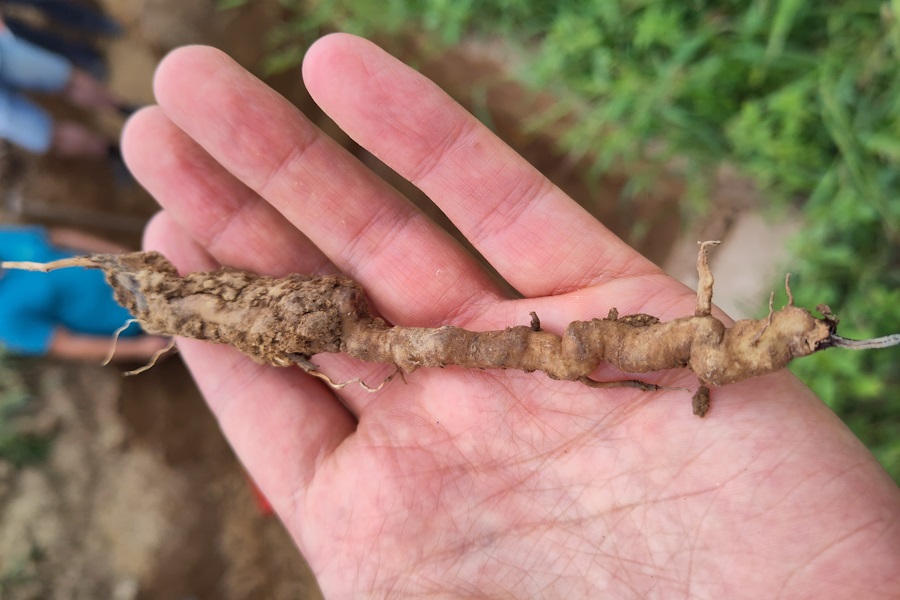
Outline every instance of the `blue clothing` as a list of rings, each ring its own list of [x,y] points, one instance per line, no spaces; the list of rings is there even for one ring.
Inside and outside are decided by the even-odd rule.
[[[51,146],[53,130],[52,120],[46,111],[23,96],[18,92],[23,91],[58,92],[66,86],[71,76],[73,66],[66,59],[16,37],[5,27],[0,32],[0,137],[35,153],[45,153]]]
[[[42,355],[47,353],[53,333],[59,326],[80,334],[110,336],[132,316],[114,300],[112,290],[100,271],[81,268],[68,268],[45,273],[11,270],[0,271],[0,342],[9,350],[19,354]],[[0,260],[45,262],[68,257],[74,254],[52,247],[45,229],[40,227],[0,227]],[[121,335],[135,335],[141,332],[137,325],[132,325]]]
[[[48,152],[52,144],[54,127],[52,118],[45,110],[21,95],[0,83],[0,139],[4,139],[35,154],[44,154]]]
[[[103,81],[107,79],[108,72],[104,56],[88,41],[80,40],[61,35],[54,30],[34,25],[29,22],[5,15],[3,19],[6,26],[13,34],[17,38],[28,42],[67,59],[75,66],[84,70],[99,80]],[[4,2],[0,0],[0,8]]]
[[[73,69],[71,63],[63,57],[16,37],[7,27],[0,31],[0,80],[4,85],[17,89],[51,93],[63,90],[69,81]]]

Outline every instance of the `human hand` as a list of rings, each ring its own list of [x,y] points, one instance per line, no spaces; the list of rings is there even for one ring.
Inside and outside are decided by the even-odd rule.
[[[353,385],[336,392],[298,370],[260,366],[230,347],[179,341],[188,365],[236,451],[291,532],[329,597],[412,595],[604,597],[896,597],[900,590],[896,561],[900,548],[900,492],[862,445],[807,389],[785,372],[714,390],[713,409],[704,421],[690,414],[690,393],[593,389],[524,372],[422,369],[372,395]],[[423,77],[359,38],[338,34],[320,40],[308,53],[302,74],[313,97],[348,134],[429,195],[524,299],[509,300],[460,246],[278,96],[215,49],[193,47],[175,51],[159,67],[155,83],[159,105],[133,116],[124,134],[124,155],[136,176],[165,208],[149,226],[145,244],[168,255],[183,271],[227,265],[269,274],[343,272],[360,282],[381,314],[395,324],[426,326],[453,324],[480,331],[527,323],[535,310],[547,330],[560,332],[568,322],[602,316],[614,305],[623,314],[644,312],[668,319],[692,313],[695,297],[619,240]],[[358,377],[377,383],[391,369],[332,355],[314,359],[334,380]],[[689,372],[665,372],[652,379],[659,384],[696,386]],[[594,377],[609,380],[617,375],[605,370]]]

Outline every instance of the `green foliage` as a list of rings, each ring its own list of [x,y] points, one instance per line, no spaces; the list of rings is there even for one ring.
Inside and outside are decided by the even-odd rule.
[[[847,0],[832,3],[807,0],[480,0],[282,0],[293,16],[276,33],[270,66],[281,68],[299,63],[305,44],[327,27],[369,35],[423,30],[435,43],[452,44],[471,32],[503,37],[507,44],[521,47],[525,62],[518,76],[538,88],[553,90],[578,116],[578,126],[560,140],[568,150],[596,158],[598,170],[640,159],[684,158],[691,190],[702,195],[714,166],[725,160],[737,165],[777,202],[804,202],[805,227],[794,243],[798,265],[793,264],[798,302],[814,305],[825,300],[847,317],[841,330],[847,337],[880,335],[900,329],[900,123],[900,0]],[[869,444],[900,482],[900,399],[895,351],[856,353],[833,350],[799,362],[797,371]]]
[[[749,3],[724,0],[625,0],[621,2],[590,0],[535,1],[531,0],[387,0],[322,0],[318,2],[282,0],[297,15],[275,33],[275,48],[268,65],[274,70],[298,63],[307,41],[327,24],[368,36],[422,28],[442,43],[453,43],[471,30],[499,36],[529,49],[521,78],[543,88],[556,88],[583,108],[578,129],[565,139],[571,149],[596,153],[602,167],[647,156],[650,147],[654,157],[685,156],[696,169],[690,176],[708,175],[708,165],[728,157],[781,196],[811,191],[836,158],[851,168],[870,160],[896,168],[900,152],[898,133],[900,110],[897,45],[900,33],[893,9],[877,0],[862,0],[830,6],[803,0],[759,0]]]
[[[900,322],[900,250],[889,228],[898,224],[897,202],[882,206],[862,201],[850,183],[838,184],[840,177],[850,178],[849,174],[836,172],[823,179],[823,186],[834,186],[826,193],[814,194],[806,206],[809,227],[794,240],[794,251],[801,259],[793,270],[798,276],[793,287],[798,304],[809,306],[822,303],[841,308],[839,332],[844,336],[856,339],[874,337],[898,331]],[[896,480],[900,480],[900,372],[897,368],[898,349],[863,352],[829,350],[794,363],[793,369],[854,431],[872,450]]]

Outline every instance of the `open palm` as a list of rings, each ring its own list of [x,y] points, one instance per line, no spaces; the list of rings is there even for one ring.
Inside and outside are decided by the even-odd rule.
[[[867,451],[807,389],[785,372],[715,390],[712,410],[704,421],[691,415],[690,393],[595,389],[520,372],[423,369],[372,394],[352,385],[336,393],[299,370],[259,366],[229,347],[182,341],[183,354],[228,438],[293,535],[329,597],[416,595],[592,597],[884,597],[900,595],[900,493]],[[305,58],[304,79],[315,100],[351,137],[427,193],[524,299],[507,299],[472,257],[443,231],[328,138],[279,96],[215,49],[196,47],[175,51],[159,67],[155,85],[159,105],[139,112],[128,125],[123,144],[130,167],[165,208],[147,230],[147,245],[164,252],[185,272],[226,264],[268,274],[343,272],[362,283],[377,310],[391,323],[420,326],[458,325],[479,331],[526,324],[535,310],[547,330],[560,332],[568,322],[602,316],[614,305],[622,314],[645,312],[667,319],[692,313],[694,296],[624,244],[423,77],[362,39],[336,34],[319,41]],[[335,380],[359,377],[376,385],[391,369],[338,356],[319,356],[315,363]],[[690,373],[662,373],[653,381],[694,387]],[[599,379],[621,376],[604,370]]]

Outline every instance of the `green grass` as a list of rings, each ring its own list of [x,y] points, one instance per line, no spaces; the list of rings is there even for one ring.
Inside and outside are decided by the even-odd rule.
[[[396,32],[420,31],[435,44],[452,45],[468,34],[500,37],[510,46],[520,48],[524,60],[516,76],[536,88],[553,91],[566,109],[577,115],[578,125],[559,140],[567,151],[593,158],[598,173],[613,166],[651,159],[661,165],[674,156],[686,164],[690,192],[687,205],[703,205],[713,169],[723,161],[739,166],[776,205],[803,205],[803,231],[790,243],[797,259],[790,265],[799,304],[829,303],[844,319],[840,333],[850,338],[900,331],[900,71],[900,0],[847,0],[831,3],[808,0],[624,0],[612,3],[606,0],[374,0],[305,2],[282,0],[290,17],[273,33],[269,69],[283,69],[300,62],[307,43],[324,30],[337,29],[386,39]],[[900,381],[897,350],[863,353],[831,351],[798,362],[795,371],[852,427],[900,482]]]

